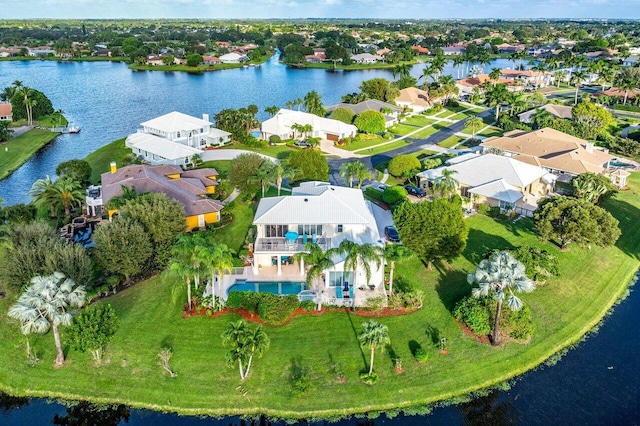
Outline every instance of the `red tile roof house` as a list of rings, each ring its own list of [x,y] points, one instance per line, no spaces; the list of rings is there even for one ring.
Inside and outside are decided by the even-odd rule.
[[[0,103],[0,121],[13,121],[12,114],[12,104],[10,103]]]
[[[214,65],[221,64],[222,62],[218,57],[212,56],[205,56],[207,55],[203,56],[203,64],[206,65]]]

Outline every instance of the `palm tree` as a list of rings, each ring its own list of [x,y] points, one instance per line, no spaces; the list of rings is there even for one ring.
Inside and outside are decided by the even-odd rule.
[[[583,71],[579,70],[574,72],[571,78],[571,83],[575,85],[576,89],[574,103],[574,105],[577,105],[578,95],[579,90],[580,86],[582,83],[586,78],[586,73]]]
[[[363,346],[369,346],[370,350],[370,366],[368,374],[371,375],[373,372],[374,356],[375,350],[378,346],[383,347],[390,344],[390,338],[388,334],[388,327],[379,323],[378,321],[370,320],[367,322],[362,324],[365,329],[359,334],[358,338]]]
[[[285,104],[286,108],[290,110],[293,109],[294,103],[293,101],[286,101]]]
[[[298,107],[298,111],[300,111],[300,106],[304,104],[304,99],[300,98],[297,98],[293,100],[293,104],[297,106]]]
[[[280,109],[278,106],[275,105],[271,106],[265,107],[264,111],[273,117]]]
[[[71,207],[75,205],[81,205],[85,198],[85,194],[84,189],[80,183],[63,177],[56,180],[52,185],[52,191],[57,199],[58,204],[61,204],[65,212],[65,216],[69,216]]]
[[[245,378],[248,376],[254,355],[261,357],[265,351],[269,348],[270,344],[270,340],[260,324],[254,329],[249,331],[247,337],[248,345],[248,359],[247,366],[245,372]]]
[[[497,122],[499,115],[500,105],[508,99],[509,93],[506,84],[495,84],[485,91],[485,96],[490,107],[495,107],[495,119]]]
[[[472,131],[472,139],[475,139],[475,134],[484,124],[482,118],[478,116],[474,116],[467,119],[464,125],[465,128],[470,128]]]
[[[371,178],[371,174],[369,170],[363,162],[359,160],[354,160],[352,164],[353,169],[353,173],[358,182],[356,188],[360,189],[364,180]]]
[[[559,88],[561,83],[565,78],[565,73],[562,71],[556,71],[553,75],[553,77],[555,81],[557,84],[557,88]]]
[[[458,172],[456,170],[444,169],[442,172],[442,177],[438,178],[434,185],[434,191],[438,193],[443,197],[451,198],[451,197],[455,192],[458,185],[457,180],[452,176]]]
[[[277,172],[275,164],[268,160],[265,160],[256,171],[255,175],[252,179],[259,182],[261,186],[262,196],[264,199],[266,187],[277,181]]]
[[[500,78],[501,74],[501,69],[499,68],[492,68],[489,74],[489,78],[494,81],[496,81]]]
[[[32,198],[32,203],[40,208],[49,207],[50,211],[51,217],[55,217],[57,213],[56,209],[57,201],[57,197],[53,188],[54,183],[47,174],[46,178],[36,180],[29,191],[29,194]]]
[[[552,122],[554,117],[547,111],[541,108],[538,108],[535,113],[531,117],[531,123],[534,124],[535,129],[540,129],[549,126]]]
[[[279,164],[275,165],[274,172],[276,176],[277,191],[277,195],[280,196],[281,191],[281,187],[284,179],[288,179],[293,178],[299,173],[299,169],[294,167],[289,166],[283,159]]]
[[[512,116],[516,113],[524,109],[528,106],[525,96],[526,95],[514,93],[510,93],[508,100],[510,104],[510,110],[509,115]]]
[[[370,282],[372,273],[371,267],[372,261],[378,270],[382,263],[382,258],[384,254],[382,248],[376,245],[370,243],[358,244],[348,239],[344,239],[334,251],[340,255],[345,255],[344,264],[345,270],[353,271],[354,286],[356,286],[357,270],[361,266],[365,273],[367,284]]]
[[[489,54],[485,52],[483,52],[479,57],[478,59],[480,64],[482,66],[482,70],[484,73],[486,66],[486,65],[490,64],[492,60]]]
[[[384,257],[389,266],[389,294],[393,294],[393,284],[395,265],[396,261],[398,261],[408,257],[412,254],[411,250],[404,246],[399,244],[386,244],[384,251]]]
[[[435,71],[431,63],[423,69],[423,72],[420,78],[424,77],[425,79],[425,85],[428,84],[428,80],[435,74]]]
[[[396,76],[398,76],[402,77],[406,77],[410,76],[410,74],[411,66],[407,63],[400,63],[394,66],[392,73],[393,73],[393,77],[395,80]]]
[[[344,179],[349,182],[349,188],[353,187],[353,182],[355,174],[355,162],[346,162],[342,164],[341,164],[339,168],[339,175]]]
[[[171,259],[169,269],[177,273],[185,282],[187,287],[188,310],[191,311],[192,307],[191,290],[191,282],[194,272],[192,266],[184,259],[179,257],[175,257]]]
[[[477,283],[479,287],[472,290],[473,296],[477,298],[486,297],[490,295],[497,300],[497,304],[492,335],[492,345],[500,345],[499,334],[499,324],[502,304],[505,299],[510,310],[515,311],[519,311],[523,306],[522,302],[513,292],[530,292],[535,289],[535,285],[533,281],[526,276],[524,265],[516,260],[512,255],[504,251],[500,251],[494,255],[489,259],[482,260],[478,266],[475,272],[468,275],[468,281],[470,284]]]
[[[455,68],[456,68],[457,74],[457,79],[460,79],[460,65],[462,65],[465,61],[465,60],[464,56],[460,55],[455,55],[452,61]]]
[[[320,94],[314,90],[312,90],[305,95],[303,100],[303,104],[307,112],[318,116],[323,117],[326,115],[326,111],[323,106]]]
[[[227,329],[222,333],[222,340],[223,346],[230,346],[230,350],[226,354],[227,362],[231,365],[238,363],[239,371],[241,380],[244,380],[245,374],[244,363],[248,363],[249,356],[249,346],[250,344],[248,336],[249,333],[247,323],[243,320],[238,320],[240,321],[230,323]]]
[[[32,107],[35,106],[36,102],[35,100],[32,100],[34,93],[33,89],[25,86],[16,86],[16,93],[19,93],[23,98],[24,105],[26,110],[28,125],[32,125],[33,120],[32,119]]]
[[[620,90],[624,92],[624,99],[623,104],[626,104],[628,97],[629,92],[637,89],[640,85],[640,72],[638,72],[637,68],[631,68],[627,67],[619,71],[615,78],[614,82],[614,86]]]
[[[334,262],[332,257],[334,250],[324,251],[317,243],[307,242],[304,247],[305,251],[297,253],[292,257],[297,261],[302,262],[309,266],[306,276],[306,281],[307,285],[316,287],[317,310],[320,311],[322,308],[322,301],[319,292],[321,285],[318,280],[322,275],[324,271],[334,266]]]
[[[438,55],[433,58],[433,59],[431,63],[431,67],[434,73],[439,77],[444,69],[446,64],[446,60],[444,56],[442,55]]]
[[[217,278],[218,282],[218,293],[219,303],[218,304],[219,310],[222,310],[222,280],[223,282],[225,272],[230,272],[233,267],[233,255],[234,251],[228,248],[227,244],[211,244],[203,249],[202,257],[210,272],[210,278],[212,297],[214,294],[214,285]]]
[[[83,286],[77,285],[70,279],[60,272],[54,272],[51,276],[37,276],[32,279],[31,284],[8,311],[8,316],[21,322],[21,332],[26,335],[32,333],[45,334],[49,329],[53,330],[54,340],[57,353],[55,365],[60,367],[64,362],[64,355],[59,332],[59,325],[68,326],[73,318],[67,309],[80,307],[85,303],[86,292]]]

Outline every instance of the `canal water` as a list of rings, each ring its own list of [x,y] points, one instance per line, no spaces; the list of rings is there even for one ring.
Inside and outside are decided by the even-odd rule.
[[[343,94],[356,91],[362,80],[378,77],[392,78],[388,70],[345,72],[288,69],[273,59],[260,67],[192,75],[182,73],[132,72],[122,63],[60,63],[44,61],[22,62],[0,62],[0,88],[18,80],[47,94],[52,100],[55,108],[61,108],[74,124],[82,127],[81,134],[60,136],[10,177],[0,182],[0,196],[10,204],[28,201],[26,193],[34,180],[53,174],[57,163],[73,158],[81,158],[103,145],[134,131],[141,122],[174,110],[197,116],[207,112],[210,116],[227,107],[241,107],[254,102],[261,110],[270,105],[284,106],[286,101],[301,97],[310,90],[318,91],[327,105],[337,103]],[[372,420],[353,418],[334,423],[341,426],[372,425],[494,425],[511,424],[534,425],[632,425],[640,423],[640,295],[636,289],[605,319],[599,331],[569,353],[553,367],[542,367],[521,377],[509,391],[499,391],[465,404],[438,408],[426,416],[398,416],[390,420],[384,416]],[[97,411],[89,405],[80,405],[71,410],[59,403],[38,399],[16,399],[0,394],[0,425],[99,424],[150,425],[154,424],[222,426],[252,424],[235,417],[220,419],[185,417],[123,407],[107,411]],[[510,61],[498,60],[486,68],[511,66]],[[417,65],[412,72],[417,76],[424,66]],[[444,71],[455,76],[456,72],[450,65]],[[267,117],[261,112],[261,120]]]

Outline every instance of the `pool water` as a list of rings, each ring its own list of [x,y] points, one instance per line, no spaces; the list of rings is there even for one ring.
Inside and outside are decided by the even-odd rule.
[[[236,281],[228,290],[228,294],[232,291],[249,291],[282,295],[296,295],[306,288],[305,282],[260,282]]]

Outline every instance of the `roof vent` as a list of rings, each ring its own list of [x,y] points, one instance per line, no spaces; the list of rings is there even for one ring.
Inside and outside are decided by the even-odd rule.
[[[304,202],[308,202],[308,199],[306,198],[305,197]]]
[[[333,187],[329,188],[333,191],[335,190]]]

